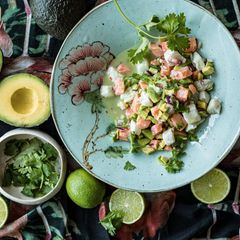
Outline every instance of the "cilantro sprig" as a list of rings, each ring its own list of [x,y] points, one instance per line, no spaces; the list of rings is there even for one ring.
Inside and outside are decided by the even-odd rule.
[[[48,143],[44,143],[36,138],[31,139],[14,139],[7,142],[5,148],[4,152],[6,155],[11,157],[8,161],[5,171],[3,181],[3,186],[8,186],[12,185],[16,186],[23,187],[22,192],[25,195],[31,197],[39,197],[43,196],[49,192],[56,185],[59,178],[59,174],[56,169],[57,161],[58,154],[54,147]]]
[[[141,62],[148,57],[148,46],[150,42],[149,38],[150,39],[155,39],[165,41],[167,41],[169,49],[177,51],[182,52],[189,47],[189,42],[188,35],[191,31],[186,25],[186,18],[184,13],[177,14],[173,13],[168,14],[167,16],[161,19],[157,16],[153,16],[150,21],[140,26],[137,25],[128,18],[124,13],[118,4],[117,0],[113,0],[119,12],[124,19],[137,30],[138,33],[141,38],[141,45],[137,48],[130,49],[128,53],[130,58],[130,61],[134,64]],[[157,36],[151,34],[151,30],[159,30],[159,35]]]
[[[113,236],[115,235],[117,230],[121,227],[122,223],[123,216],[122,212],[115,210],[111,211],[100,221],[100,222],[102,226],[106,229],[111,236]]]

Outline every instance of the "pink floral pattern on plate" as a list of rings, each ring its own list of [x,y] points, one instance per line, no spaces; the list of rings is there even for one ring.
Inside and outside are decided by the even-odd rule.
[[[58,90],[60,94],[64,94],[68,93],[71,97],[71,102],[75,105],[82,103],[84,99],[84,93],[87,92],[93,91],[100,87],[102,84],[105,72],[110,63],[114,59],[114,55],[110,51],[110,47],[99,41],[96,41],[92,43],[86,43],[82,45],[72,48],[66,56],[60,61],[59,66],[61,70],[61,74],[59,78]]]

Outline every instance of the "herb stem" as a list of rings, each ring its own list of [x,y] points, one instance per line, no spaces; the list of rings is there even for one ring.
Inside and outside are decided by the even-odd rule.
[[[115,6],[116,4],[117,9],[123,18],[136,29],[140,32],[149,37],[155,39],[159,39],[159,36],[154,36],[146,32],[130,20],[124,13],[120,7],[117,1],[118,0],[114,0]]]

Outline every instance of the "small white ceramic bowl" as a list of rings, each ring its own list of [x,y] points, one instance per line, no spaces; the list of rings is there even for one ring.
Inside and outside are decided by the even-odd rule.
[[[54,196],[61,188],[63,184],[65,178],[66,170],[66,160],[64,152],[60,146],[52,137],[45,133],[37,130],[25,129],[17,129],[10,131],[3,135],[0,139],[0,186],[1,186],[4,174],[5,167],[6,165],[6,161],[9,157],[4,154],[5,143],[12,139],[30,139],[37,136],[41,141],[49,143],[57,150],[58,154],[58,158],[59,164],[58,168],[60,174],[59,179],[56,185],[49,193],[44,196],[37,198],[33,198],[25,196],[21,193],[22,187],[13,187],[15,186],[5,187],[0,187],[0,193],[10,200],[23,204],[28,205],[33,205],[40,204],[48,200]]]

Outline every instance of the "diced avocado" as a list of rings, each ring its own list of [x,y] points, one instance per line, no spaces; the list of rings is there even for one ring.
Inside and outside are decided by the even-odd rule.
[[[138,90],[139,87],[138,84],[133,84],[135,85],[132,85],[131,89],[132,87],[132,90]]]
[[[166,145],[164,141],[162,141],[164,140],[160,141],[158,149],[160,150],[164,149],[164,148]]]
[[[131,120],[136,120],[138,116],[135,112],[131,117]]]
[[[143,106],[141,106],[138,113],[139,115],[140,116],[144,119],[146,119],[150,111],[150,108]]]
[[[3,54],[1,48],[0,50],[0,72],[1,72],[3,64]]]
[[[206,109],[207,107],[207,103],[203,101],[198,101],[197,103],[197,107],[201,109]]]
[[[153,139],[153,135],[151,131],[152,130],[147,129],[143,129],[142,132],[143,135],[147,138],[151,140]]]
[[[167,113],[163,113],[161,117],[162,120],[167,121],[169,117],[169,114]]]
[[[204,118],[208,117],[208,113],[205,111],[199,111],[199,115]]]
[[[147,120],[150,120],[153,124],[157,124],[158,122],[154,117],[150,116],[149,117],[148,115]],[[160,111],[160,113],[161,113],[161,112]]]
[[[1,98],[0,105],[0,120],[1,120],[11,125],[19,127],[30,127],[37,126],[47,120],[50,115],[50,98],[49,89],[47,85],[39,78],[33,75],[25,73],[19,73],[17,74],[11,75],[3,79],[0,83],[0,94]]]
[[[158,73],[158,69],[154,67],[150,67],[148,71],[152,73],[153,74],[157,74]]]
[[[169,159],[167,157],[161,156],[157,159],[164,165],[166,165],[167,164]]]
[[[148,145],[147,145],[143,148],[142,149],[142,150],[144,153],[149,155],[150,154],[156,151],[155,150],[155,149]]]
[[[179,83],[183,85],[192,83],[194,81],[192,79],[188,78],[184,79],[179,80]]]
[[[206,76],[213,74],[214,72],[215,71],[213,62],[210,60],[208,60],[205,66],[202,70],[202,73]]]
[[[153,103],[157,103],[160,99],[161,98],[159,94],[156,93],[152,87],[150,87],[147,89],[147,93],[149,97]]]
[[[167,112],[168,108],[166,103],[161,103],[163,104],[159,104],[159,109],[163,112]]]
[[[167,90],[169,89],[164,89],[164,91],[162,91],[166,94],[164,95],[170,95],[170,96],[174,94],[175,92],[175,90],[173,89]]]
[[[206,76],[210,75],[214,73],[214,67],[210,66],[207,66],[207,65],[202,69],[202,73]]]
[[[138,152],[141,148],[141,146],[137,143],[136,139],[136,135],[132,134],[129,136],[130,144],[130,148],[129,152],[131,153]]]
[[[146,146],[151,140],[148,138],[142,138],[137,140],[138,144],[142,147]]]

